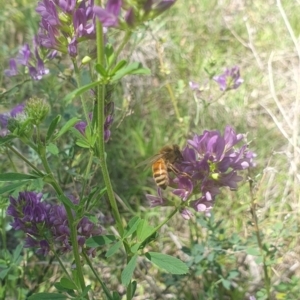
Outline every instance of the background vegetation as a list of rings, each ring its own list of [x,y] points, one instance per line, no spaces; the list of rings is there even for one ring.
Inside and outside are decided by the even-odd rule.
[[[119,203],[123,210],[122,217],[128,220],[135,214],[149,217],[151,224],[158,224],[160,219],[167,214],[168,208],[149,208],[144,194],[156,191],[150,170],[136,167],[140,162],[156,153],[165,144],[178,143],[182,148],[194,133],[201,134],[204,129],[217,129],[223,132],[225,125],[230,123],[239,133],[246,133],[250,149],[257,154],[257,165],[249,176],[253,182],[252,197],[247,180],[236,193],[228,190],[218,197],[213,212],[213,220],[197,214],[193,220],[185,221],[179,214],[161,229],[160,236],[151,244],[155,251],[176,256],[188,262],[191,272],[184,276],[171,276],[152,268],[143,261],[139,261],[139,266],[134,276],[140,279],[136,299],[249,299],[254,296],[258,299],[267,299],[262,265],[267,266],[272,288],[272,299],[298,299],[300,291],[299,202],[299,118],[300,114],[299,97],[300,54],[299,47],[299,28],[300,3],[296,1],[264,1],[229,1],[187,0],[177,2],[168,12],[135,33],[127,49],[133,60],[139,60],[152,71],[152,76],[128,77],[114,89],[112,96],[116,106],[111,139],[107,145],[108,165],[115,191],[124,201]],[[18,0],[3,3],[0,18],[0,69],[1,93],[6,92],[18,82],[4,76],[3,71],[8,65],[9,58],[16,55],[21,45],[30,41],[37,29],[36,1]],[[72,88],[71,71],[58,66],[51,66],[51,73],[39,82],[27,82],[1,98],[1,112],[6,111],[29,98],[33,94],[47,99],[51,105],[51,115],[62,114],[65,120],[81,113],[80,106],[57,101]],[[14,289],[22,290],[20,299],[35,291],[47,291],[54,289],[53,284],[60,271],[55,261],[36,256],[32,250],[25,249],[22,261],[14,261],[14,270],[8,279],[2,281],[2,292],[6,288],[8,299],[15,299]],[[239,66],[244,83],[236,90],[230,91],[221,96],[217,84],[208,80],[211,74],[221,74],[225,67]],[[60,149],[64,149],[65,163],[72,161],[72,169],[66,170],[70,175],[83,169],[86,159],[80,149],[73,147],[72,140],[65,140]],[[110,263],[100,256],[94,263],[99,272],[107,274],[107,282],[120,293],[124,292],[118,284],[123,262],[120,255],[119,269],[112,269]],[[1,207],[2,221],[2,246],[6,235],[8,249],[12,252],[22,239],[20,232],[12,232],[4,215],[8,203],[7,195],[3,195]],[[263,253],[259,248],[251,209],[255,206],[263,247]],[[203,89],[197,101],[188,85],[190,80],[199,82]],[[61,179],[67,190],[73,191],[78,183],[67,177]],[[11,161],[2,153],[1,172],[11,169]],[[105,198],[98,207],[105,215],[107,222],[107,204]],[[4,251],[0,255],[3,264],[8,259]],[[108,231],[113,230],[113,225],[108,222],[106,226]],[[85,274],[90,279],[93,286],[93,274]],[[113,31],[110,38],[119,39]],[[10,154],[11,159],[18,165],[16,158]],[[104,184],[99,179],[99,187]]]

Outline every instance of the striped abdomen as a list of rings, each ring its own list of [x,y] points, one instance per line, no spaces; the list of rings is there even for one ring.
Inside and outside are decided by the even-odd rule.
[[[161,158],[152,164],[152,167],[153,177],[157,185],[163,189],[167,189],[166,188],[169,184],[169,178],[167,168],[167,166],[163,158]]]

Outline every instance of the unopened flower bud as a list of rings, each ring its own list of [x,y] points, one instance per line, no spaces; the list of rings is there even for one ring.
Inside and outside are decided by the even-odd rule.
[[[92,60],[90,56],[85,56],[82,60],[82,64],[87,64],[88,63]]]
[[[34,97],[32,98],[30,98],[25,107],[25,111],[27,114],[33,125],[38,125],[45,119],[49,112],[50,108],[49,104],[43,99]]]

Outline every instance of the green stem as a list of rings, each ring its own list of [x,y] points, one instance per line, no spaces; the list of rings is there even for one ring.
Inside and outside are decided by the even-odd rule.
[[[76,286],[76,283],[75,283],[65,267],[56,251],[55,250],[53,246],[51,246],[51,242],[48,240],[46,236],[44,236],[44,238],[48,243],[50,245],[51,249],[54,254],[55,257],[59,263],[62,269],[65,273],[69,280],[75,284]]]
[[[9,149],[14,153],[20,158],[28,165],[34,170],[41,176],[43,176],[43,173],[29,161],[19,152],[12,146],[8,145],[5,146]]]
[[[149,237],[155,233],[164,225],[178,212],[178,208],[176,206],[175,210],[173,210],[165,220],[155,228],[153,230],[141,243],[141,244]]]
[[[129,282],[126,292],[126,298],[127,300],[131,300],[132,298],[132,283],[130,280],[130,284]]]
[[[105,284],[98,275],[97,271],[94,269],[93,265],[85,251],[82,252],[82,253],[87,263],[91,269],[97,279],[101,285],[106,295],[109,300],[112,300],[113,298]]]
[[[7,227],[6,220],[6,212],[3,208],[2,210],[1,217],[1,228],[2,226],[1,230],[2,244],[2,250],[7,250],[6,233],[6,225]]]
[[[80,95],[80,98],[84,114],[86,120],[88,125],[90,126],[91,120],[90,120],[87,108],[86,102],[84,98],[82,92]],[[81,82],[79,69],[78,67],[75,59],[72,60],[75,72],[76,80],[78,88],[79,87],[81,86]]]
[[[80,259],[78,243],[77,238],[77,226],[74,220],[74,219],[71,208],[64,204],[64,205],[67,215],[68,222],[70,230],[70,237],[72,245],[73,251],[77,272],[78,277],[82,292],[86,288],[83,275],[83,272]],[[45,147],[41,146],[39,148],[39,152],[38,152],[43,165],[47,173],[48,179],[49,177],[48,181],[52,186],[55,190],[59,196],[64,196],[63,190],[61,188],[55,179],[55,178],[49,165],[46,156],[46,151]]]
[[[262,239],[260,233],[257,214],[256,213],[256,207],[255,198],[253,192],[253,188],[252,184],[253,184],[251,177],[249,176],[250,195],[251,201],[251,211],[253,222],[254,224],[256,237],[258,244],[263,260],[264,279],[267,293],[268,297],[269,300],[271,300],[270,287],[270,280],[268,272],[268,268],[266,262],[266,256],[263,247]]]
[[[216,102],[227,92],[229,91],[227,90],[225,90],[221,92],[218,97],[211,102],[208,103],[208,105],[210,105]]]
[[[105,120],[104,111],[105,100],[104,96],[105,94],[105,90],[104,85],[99,85],[97,89],[97,99],[96,103],[97,107],[97,125],[98,131],[97,150],[97,154],[99,158],[104,181],[107,189],[107,192],[113,215],[116,222],[117,227],[120,234],[122,237],[124,230],[122,224],[122,222],[117,205],[109,175],[107,167],[105,153],[104,130],[104,124]],[[97,51],[97,62],[103,66],[104,66],[104,49],[103,28],[101,23],[96,19],[96,29]],[[100,73],[99,78],[100,80]]]
[[[5,148],[5,151],[8,158],[12,166],[13,169],[17,174],[18,170],[13,160],[12,159],[12,158],[9,151],[8,152],[8,148],[9,147]]]

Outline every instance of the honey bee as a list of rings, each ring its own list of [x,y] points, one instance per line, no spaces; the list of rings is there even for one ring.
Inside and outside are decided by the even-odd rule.
[[[180,151],[179,146],[175,144],[171,146],[168,145],[163,147],[159,152],[159,153],[142,163],[151,164],[152,168],[153,177],[156,183],[160,188],[165,189],[169,184],[169,172],[172,172],[177,175],[181,172],[174,166],[174,163],[182,161],[183,157]]]

